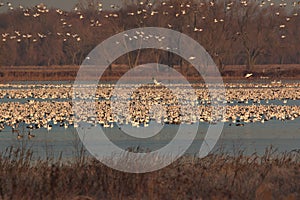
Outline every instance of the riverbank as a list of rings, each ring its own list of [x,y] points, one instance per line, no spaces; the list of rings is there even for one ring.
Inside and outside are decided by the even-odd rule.
[[[74,81],[77,75],[78,69],[79,71],[79,66],[0,66],[0,82],[23,81]],[[224,66],[221,72],[222,77],[224,81],[241,80],[245,79],[245,74],[250,73],[254,74],[249,79],[264,80],[275,80],[300,80],[300,64],[288,64],[286,65],[257,65],[249,69],[245,65]],[[129,66],[119,65],[113,65],[109,68],[108,68],[100,80],[107,81],[113,81],[117,80],[125,73],[129,70]],[[178,66],[173,66],[176,70],[185,76],[191,81],[196,81],[201,79],[194,68],[187,66],[182,67]],[[94,70],[90,70],[86,72],[85,78],[89,80],[93,79],[94,80],[99,78],[95,76]],[[216,74],[214,71],[206,70],[204,74],[212,79]],[[136,79],[142,78],[137,76]]]

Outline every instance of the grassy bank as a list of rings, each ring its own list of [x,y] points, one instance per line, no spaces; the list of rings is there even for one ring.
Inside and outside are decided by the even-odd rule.
[[[244,156],[242,152],[233,157],[220,153],[216,154],[212,154],[202,159],[191,157],[183,157],[169,166],[159,171],[142,174],[132,174],[116,171],[107,167],[95,160],[87,160],[82,157],[71,163],[64,163],[59,160],[40,160],[32,161],[31,152],[12,148],[2,154],[0,160],[0,199],[64,199],[68,196],[68,199],[274,199],[299,199],[300,187],[299,183],[300,179],[300,151],[295,151],[278,155],[273,149],[268,149],[263,156],[251,155],[253,156]]]

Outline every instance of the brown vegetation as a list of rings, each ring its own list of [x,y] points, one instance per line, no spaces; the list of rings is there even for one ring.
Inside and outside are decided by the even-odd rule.
[[[258,156],[254,154],[250,156],[244,156],[241,152],[233,157],[219,152],[210,155],[202,159],[191,157],[183,157],[169,166],[159,171],[142,174],[130,174],[116,171],[105,166],[97,161],[89,159],[88,160],[80,159],[71,163],[64,163],[60,161],[46,160],[32,161],[31,152],[11,148],[0,157],[0,195],[1,199],[62,199],[66,197],[76,199],[299,199],[300,188],[299,184],[300,178],[299,151],[294,151],[287,153],[277,154],[275,150],[270,147],[263,156]]]
[[[0,67],[0,82],[19,81],[74,81],[77,75],[78,70],[80,66],[47,66],[49,67],[41,66],[13,66],[11,67]],[[222,77],[224,81],[228,80],[232,80],[245,79],[244,75],[249,72],[253,73],[252,79],[296,79],[300,79],[300,64],[288,64],[286,65],[257,65],[253,66],[251,71],[249,71],[246,65],[232,65],[224,66],[221,72]],[[117,81],[123,74],[127,72],[130,68],[129,66],[121,65],[112,65],[110,69],[107,70],[101,78],[102,81]],[[201,80],[201,78],[197,71],[193,67],[189,65],[179,66],[175,65],[173,68],[182,74],[190,81],[196,81]],[[94,71],[91,70],[85,78],[88,78],[90,80],[98,80],[100,77],[96,77]],[[213,77],[215,73],[208,70],[205,75],[209,77]],[[136,81],[137,80],[142,77],[135,76]]]

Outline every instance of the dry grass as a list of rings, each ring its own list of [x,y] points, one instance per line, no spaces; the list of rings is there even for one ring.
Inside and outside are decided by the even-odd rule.
[[[300,159],[300,151],[278,154],[271,148],[266,151],[265,155],[261,156],[254,154],[251,156],[244,156],[242,152],[238,155],[234,157],[220,153],[210,155],[202,159],[191,157],[183,157],[169,166],[161,170],[152,173],[138,174],[132,174],[116,171],[107,167],[95,160],[89,159],[84,160],[78,159],[71,163],[64,163],[59,160],[32,160],[32,152],[20,149],[9,148],[0,158],[0,199],[67,199],[120,199],[298,199],[300,190],[300,167],[299,163]]]

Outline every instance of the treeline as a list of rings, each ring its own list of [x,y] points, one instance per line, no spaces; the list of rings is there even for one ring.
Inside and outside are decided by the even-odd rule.
[[[178,1],[156,1],[152,4],[148,1],[124,1],[122,8],[115,8],[111,5],[111,10],[103,11],[101,2],[86,0],[79,2],[73,11],[67,12],[57,9],[49,9],[44,5],[38,5],[32,8],[19,8],[0,14],[0,65],[4,66],[33,65],[41,66],[58,65],[79,65],[93,48],[97,46],[100,42],[117,33],[134,28],[152,26],[169,28],[186,34],[200,43],[210,54],[221,69],[226,65],[246,65],[250,67],[256,64],[293,64],[300,63],[300,25],[299,6],[290,10],[278,5],[271,5],[256,1],[188,1],[184,0]],[[185,61],[170,53],[159,50],[150,49],[141,51],[132,52],[119,58],[115,63],[133,66],[150,60],[171,65],[184,65]]]

